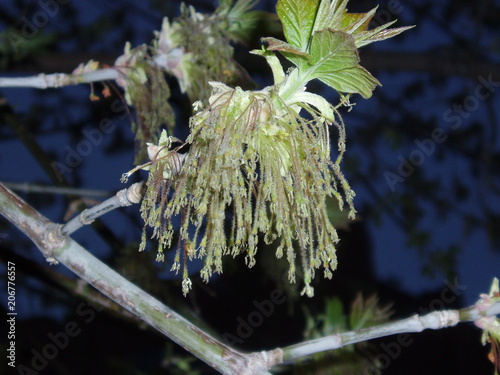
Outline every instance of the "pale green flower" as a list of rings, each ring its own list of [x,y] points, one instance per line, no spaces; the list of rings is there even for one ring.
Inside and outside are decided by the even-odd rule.
[[[491,351],[489,355],[489,358],[495,367],[495,375],[497,375],[500,371],[500,319],[495,316],[484,316],[475,322],[475,325],[482,329],[483,332],[481,340],[483,344],[490,343],[491,345]],[[480,311],[486,311],[494,304],[500,302],[500,291],[498,278],[494,278],[488,295],[484,294],[480,295],[481,299],[476,304],[476,305]]]
[[[122,73],[122,77],[116,80],[116,83],[125,90],[125,99],[128,105],[133,105],[134,103],[132,89],[133,91],[133,85],[144,85],[148,79],[144,64],[147,52],[147,45],[141,45],[131,50],[131,46],[130,42],[126,42],[123,55],[119,56],[116,60],[114,66]]]
[[[220,83],[212,83],[213,89],[209,107],[193,116],[190,123],[191,133],[187,140],[190,150],[178,175],[167,185],[163,178],[151,177],[169,175],[168,164],[152,163],[148,191],[142,207],[143,218],[154,228],[154,235],[160,242],[160,260],[164,248],[170,245],[174,227],[171,219],[180,214],[183,220],[180,230],[180,243],[172,270],[180,270],[181,252],[185,269],[187,260],[204,257],[204,266],[200,274],[206,282],[214,272],[222,273],[222,256],[244,254],[248,267],[254,266],[259,236],[267,243],[277,242],[277,258],[285,254],[290,265],[289,278],[294,282],[296,259],[298,254],[303,268],[305,287],[303,292],[312,297],[313,289],[310,285],[316,269],[323,268],[326,277],[330,278],[337,265],[335,245],[338,241],[337,233],[329,221],[325,203],[327,197],[336,196],[342,209],[343,201],[337,187],[339,181],[350,197],[354,196],[336,165],[330,161],[328,128],[334,119],[326,119],[306,105],[311,120],[298,116],[298,107],[287,106],[272,89],[257,91],[245,91],[239,88],[233,89]],[[169,200],[165,196],[171,189],[175,192]],[[168,150],[167,143],[158,145],[161,150]],[[148,150],[158,150],[158,146],[149,145]],[[184,282],[184,293],[190,284]],[[232,215],[232,221],[227,215],[228,209]]]

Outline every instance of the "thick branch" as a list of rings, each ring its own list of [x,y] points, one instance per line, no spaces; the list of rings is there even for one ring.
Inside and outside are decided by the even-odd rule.
[[[32,240],[49,262],[53,261],[52,252],[52,246],[58,241],[50,235],[56,226],[56,225],[39,213],[33,208],[25,203],[22,199],[7,189],[0,182],[0,212],[7,220],[16,225],[26,236]]]

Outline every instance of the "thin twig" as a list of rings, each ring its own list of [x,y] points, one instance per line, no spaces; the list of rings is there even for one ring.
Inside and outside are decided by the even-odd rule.
[[[418,315],[414,315],[408,318],[375,326],[352,331],[339,333],[281,348],[282,352],[282,358],[284,362],[290,362],[302,357],[324,351],[342,348],[347,345],[402,333],[420,332],[426,329],[440,329],[454,326],[459,323],[476,321],[485,316],[492,316],[500,314],[500,302],[497,302],[485,311],[480,311],[477,305],[473,305],[467,308],[459,310],[447,310],[435,311],[422,316]]]
[[[91,224],[95,219],[103,215],[116,208],[129,206],[133,204],[139,203],[142,197],[142,190],[143,182],[138,182],[125,189],[118,191],[114,196],[95,206],[89,209],[86,209],[77,216],[64,225],[61,229],[61,234],[64,236],[70,235],[85,225]]]
[[[43,185],[27,183],[1,182],[2,184],[12,190],[27,193],[55,194],[88,197],[108,197],[112,195],[111,191],[99,190],[83,189],[52,186]]]

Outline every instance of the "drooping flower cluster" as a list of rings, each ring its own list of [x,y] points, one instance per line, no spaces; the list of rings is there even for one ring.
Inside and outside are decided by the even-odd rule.
[[[153,227],[153,238],[159,239],[158,260],[164,260],[164,250],[171,248],[174,232],[179,232],[175,259],[172,268],[176,272],[183,268],[183,292],[187,293],[191,286],[187,265],[190,259],[203,258],[202,278],[207,281],[214,272],[222,273],[222,256],[244,254],[247,265],[253,267],[259,241],[275,244],[277,258],[286,255],[289,265],[289,280],[295,281],[297,257],[300,261],[305,287],[302,294],[313,295],[311,282],[317,269],[323,268],[325,277],[330,277],[337,264],[335,245],[338,241],[337,233],[328,218],[326,202],[327,197],[336,197],[341,210],[346,202],[349,206],[349,218],[354,217],[353,192],[339,169],[345,150],[345,132],[343,123],[336,110],[325,98],[305,90],[309,81],[317,79],[336,90],[340,96],[340,105],[349,103],[349,96],[357,93],[368,99],[379,82],[360,63],[358,47],[397,35],[408,28],[387,29],[393,22],[368,30],[369,24],[376,10],[358,14],[347,13],[347,1],[315,0],[278,0],[277,13],[282,23],[286,41],[264,37],[268,46],[253,52],[266,58],[274,77],[274,84],[260,91],[245,91],[239,87],[231,88],[220,82],[209,82],[212,88],[207,107],[190,118],[189,151],[181,157],[177,149],[170,149],[171,143],[165,133],[157,145],[148,145],[150,160],[147,187],[141,210],[146,226]],[[164,44],[173,47],[174,28],[165,27],[159,36],[158,49]],[[201,23],[202,36],[210,32],[212,23],[192,11],[188,20]],[[329,127],[339,131],[335,162],[331,160]],[[295,66],[285,72],[275,52],[280,53]],[[234,9],[246,10],[252,1],[242,0],[234,5]],[[200,98],[195,110],[207,104],[204,98]],[[141,248],[144,248],[146,237],[144,233]],[[194,90],[198,95],[206,90]]]
[[[190,135],[187,141],[191,146],[180,174],[170,183],[175,193],[167,200],[169,188],[159,188],[166,183],[158,177],[150,185],[150,194],[144,199],[142,210],[145,219],[156,217],[155,222],[149,221],[161,245],[170,246],[173,233],[173,218],[181,214],[180,242],[173,270],[180,270],[181,252],[186,259],[204,258],[204,266],[201,272],[202,278],[207,281],[213,272],[222,273],[222,256],[244,254],[248,267],[254,265],[259,235],[267,243],[277,242],[276,256],[280,258],[285,254],[290,265],[289,278],[294,281],[297,247],[304,269],[305,293],[312,295],[310,284],[316,269],[323,267],[326,277],[330,277],[336,266],[335,244],[338,240],[337,233],[329,221],[325,205],[326,196],[337,196],[342,207],[343,201],[338,188],[339,182],[344,187],[350,205],[354,194],[341,174],[338,165],[330,162],[329,133],[328,127],[334,119],[325,119],[309,106],[310,121],[298,115],[296,109],[285,104],[272,90],[244,91],[239,88],[233,89],[219,83],[212,83],[214,88],[209,107],[192,118]],[[155,168],[169,168],[168,163],[156,164]],[[149,177],[161,174],[152,170]],[[186,267],[183,278],[187,279]]]

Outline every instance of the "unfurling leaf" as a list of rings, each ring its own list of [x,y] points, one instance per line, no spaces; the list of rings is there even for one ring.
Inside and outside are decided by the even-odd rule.
[[[266,38],[262,40],[268,43],[267,51],[279,51],[300,70],[299,76],[303,81],[298,84],[289,84],[292,90],[296,90],[300,85],[305,86],[310,79],[319,79],[340,93],[354,94],[359,93],[365,98],[370,98],[375,87],[381,83],[359,64],[358,48],[371,43],[393,37],[410,28],[406,27],[394,29],[386,29],[396,21],[379,26],[372,30],[367,30],[375,13],[376,8],[366,13],[348,13],[346,8],[348,1],[316,0],[301,1],[297,0],[279,0],[276,8],[283,25],[286,42],[271,38]]]

